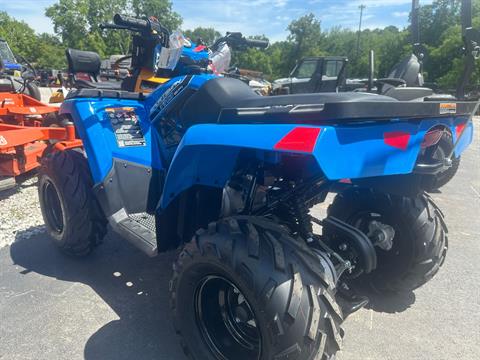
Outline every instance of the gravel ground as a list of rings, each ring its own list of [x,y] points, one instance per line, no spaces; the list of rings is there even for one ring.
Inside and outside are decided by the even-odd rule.
[[[33,174],[14,188],[0,193],[0,248],[4,246],[12,244],[15,240],[18,234],[22,234],[21,238],[28,238],[33,235],[40,233],[44,230],[43,221],[38,201],[37,188],[37,177]]]
[[[18,184],[15,189],[0,192],[0,248],[12,244],[18,235],[20,239],[26,238],[44,231],[43,221],[38,201],[37,188],[37,179],[34,173],[30,173],[17,180]],[[57,90],[56,88],[40,87],[43,102],[47,104],[52,93]]]

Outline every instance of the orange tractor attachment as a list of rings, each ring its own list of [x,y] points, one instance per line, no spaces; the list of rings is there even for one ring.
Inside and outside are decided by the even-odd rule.
[[[34,169],[40,165],[41,158],[45,155],[47,148],[54,150],[61,150],[82,146],[81,140],[75,138],[75,130],[72,123],[60,124],[56,116],[58,108],[46,105],[24,94],[8,93],[0,93],[0,190],[4,187],[1,182],[15,185],[14,177]]]

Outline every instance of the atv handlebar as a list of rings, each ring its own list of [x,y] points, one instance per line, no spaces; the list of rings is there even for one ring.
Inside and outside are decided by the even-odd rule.
[[[269,45],[269,41],[267,40],[248,39],[245,39],[244,37],[245,45],[248,47],[254,47],[262,49],[266,49]]]
[[[103,23],[99,25],[100,29],[105,29],[122,30],[128,30],[131,28],[124,26],[108,23]]]
[[[251,47],[255,47],[264,49],[269,46],[268,40],[247,39],[239,32],[228,32],[225,36],[216,40],[214,44],[210,48],[215,51],[221,43],[225,43],[233,49],[243,49]]]
[[[150,23],[149,21],[142,19],[116,14],[113,19],[114,23],[114,24],[130,29],[137,29],[141,31],[145,30],[149,30],[151,28]]]
[[[164,40],[164,42],[168,42],[168,37],[170,34],[169,30],[159,23],[157,19],[153,17],[147,19],[143,19],[116,14],[113,19],[114,23],[112,24],[106,23],[100,25],[100,29],[107,29],[128,30],[134,32],[139,32],[146,36],[154,34],[155,35],[160,35]]]

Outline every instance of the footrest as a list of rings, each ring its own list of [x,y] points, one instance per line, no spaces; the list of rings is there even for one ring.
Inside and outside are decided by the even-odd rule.
[[[124,218],[114,226],[116,231],[117,231],[128,240],[149,256],[154,256],[158,254],[155,227],[155,220],[154,216],[146,213],[140,213],[138,214],[130,214],[125,218]]]

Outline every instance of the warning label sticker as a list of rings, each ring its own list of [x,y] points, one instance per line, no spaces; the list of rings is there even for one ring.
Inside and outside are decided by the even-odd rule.
[[[118,147],[142,146],[146,146],[146,142],[139,123],[139,120],[134,108],[128,107],[122,107],[118,108],[109,108],[105,109],[105,113],[111,124],[116,137]]]
[[[439,105],[439,110],[440,114],[456,114],[457,104],[455,103],[442,103],[440,104]]]

